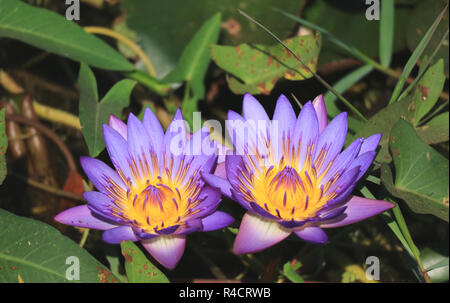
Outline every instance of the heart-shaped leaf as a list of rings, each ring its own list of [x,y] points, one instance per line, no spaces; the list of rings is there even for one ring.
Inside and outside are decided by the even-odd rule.
[[[424,214],[432,214],[441,219],[449,222],[449,161],[435,150],[422,141],[416,134],[412,125],[403,120],[399,120],[393,128],[390,137],[390,149],[392,154],[395,170],[395,182],[393,182],[392,174],[387,164],[383,164],[381,171],[383,183],[391,194],[404,200],[414,212]]]
[[[442,90],[443,84],[442,60],[429,68],[417,85],[414,91],[409,95],[396,102],[389,105],[378,112],[367,122],[361,127],[350,142],[359,137],[367,137],[375,133],[382,133],[383,136],[380,142],[381,148],[376,158],[377,161],[389,163],[392,159],[388,149],[389,143],[389,139],[392,127],[401,119],[408,121],[414,126],[417,133],[424,142],[428,144],[434,144],[448,140],[448,112],[440,115],[434,118],[423,126],[419,126],[419,120],[427,114],[436,103]],[[419,109],[420,113],[416,114]]]

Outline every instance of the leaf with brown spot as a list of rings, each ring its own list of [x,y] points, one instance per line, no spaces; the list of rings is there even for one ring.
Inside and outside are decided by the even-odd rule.
[[[155,266],[149,261],[141,250],[131,241],[126,242],[122,240],[121,245],[122,254],[125,258],[125,269],[128,280],[131,283],[168,283],[169,281],[165,275]]]
[[[411,210],[417,213],[426,214],[431,214],[447,222],[449,221],[449,208],[443,201],[448,198],[449,188],[449,161],[439,153],[422,141],[416,134],[412,125],[404,120],[399,120],[394,126],[392,130],[391,136],[396,136],[396,140],[390,144],[390,148],[394,156],[393,161],[395,169],[395,182],[393,179],[392,173],[388,165],[383,164],[381,170],[381,177],[383,183],[391,194],[404,200]]]
[[[439,115],[435,117],[425,125],[421,126],[419,122],[431,109],[437,101],[442,90],[444,77],[443,72],[442,60],[430,67],[419,82],[420,85],[430,87],[427,101],[423,103],[421,91],[416,87],[413,93],[403,98],[399,101],[389,105],[378,112],[358,130],[355,136],[349,138],[346,142],[347,145],[358,137],[367,137],[376,133],[383,133],[380,143],[381,147],[377,155],[376,160],[380,162],[391,162],[391,160],[388,149],[389,142],[388,141],[393,125],[400,119],[410,122],[415,128],[417,134],[426,144],[433,144],[446,141],[449,139],[448,112]]]
[[[419,137],[425,142],[429,144],[434,144],[442,142],[445,142],[449,140],[449,112],[447,111],[435,117],[426,124],[426,125],[416,128],[416,131]]]
[[[444,62],[441,58],[435,65],[430,66],[418,83],[415,89],[413,97],[414,98],[415,110],[414,120],[415,122],[414,126],[418,126],[423,117],[432,109],[438,100],[441,93],[443,89],[445,81],[444,68]]]
[[[304,80],[314,76],[295,57],[280,44],[272,45],[242,44],[238,46],[230,46],[212,45],[210,49],[211,56],[218,66],[228,72],[227,78],[230,89],[236,94],[253,93],[270,94],[277,80],[283,77],[289,80]],[[299,36],[285,40],[284,43],[296,53],[309,68],[314,71],[316,70],[317,60],[320,47],[320,42],[318,37],[314,36]]]

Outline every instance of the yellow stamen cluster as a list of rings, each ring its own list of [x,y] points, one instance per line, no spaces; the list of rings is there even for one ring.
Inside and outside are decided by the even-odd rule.
[[[289,137],[283,139],[281,157],[278,161],[270,144],[266,143],[265,153],[264,157],[257,149],[254,155],[243,156],[244,161],[243,166],[237,173],[239,191],[247,201],[254,202],[273,216],[285,221],[303,221],[314,216],[327,202],[336,197],[338,188],[330,189],[340,176],[339,171],[325,183],[323,179],[333,162],[323,165],[327,152],[326,147],[322,148],[315,158],[315,144],[308,144],[305,157],[302,166],[300,159],[301,141],[297,146],[291,145]]]
[[[111,208],[112,214],[126,222],[134,226],[142,232],[151,233],[155,233],[160,230],[171,227],[184,225],[183,218],[196,212],[195,207],[201,202],[199,195],[202,189],[202,182],[199,182],[200,175],[198,169],[188,176],[187,174],[191,163],[183,156],[176,170],[174,167],[174,159],[171,155],[169,162],[165,156],[162,165],[165,169],[160,169],[156,156],[152,153],[150,162],[145,161],[145,155],[137,164],[134,160],[130,164],[130,170],[133,176],[133,180],[127,179],[120,170],[117,172],[128,189],[124,189],[110,179],[109,196],[113,201]],[[148,164],[152,162],[152,167]]]

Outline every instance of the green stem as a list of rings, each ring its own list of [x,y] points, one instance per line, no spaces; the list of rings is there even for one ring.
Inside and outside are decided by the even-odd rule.
[[[83,232],[82,239],[80,241],[79,246],[82,247],[84,246],[88,237],[90,230],[89,228],[85,228]]]
[[[431,283],[431,281],[425,269],[424,268],[420,258],[420,252],[417,247],[414,243],[410,233],[398,204],[394,202],[396,205],[392,210],[394,217],[398,224],[402,233],[404,236],[408,244],[411,249],[415,259],[422,273],[424,278],[427,283]]]

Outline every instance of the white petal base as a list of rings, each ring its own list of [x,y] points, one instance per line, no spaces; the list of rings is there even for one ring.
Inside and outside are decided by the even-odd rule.
[[[234,244],[234,252],[237,254],[244,254],[257,252],[276,244],[286,238],[291,234],[291,230],[287,229],[283,227],[275,221],[264,218],[248,211],[243,218],[236,238]]]
[[[152,239],[140,241],[147,251],[161,264],[165,267],[169,269],[173,269],[178,263],[182,256],[184,252],[185,246],[185,236],[166,235],[168,236],[160,236]]]

